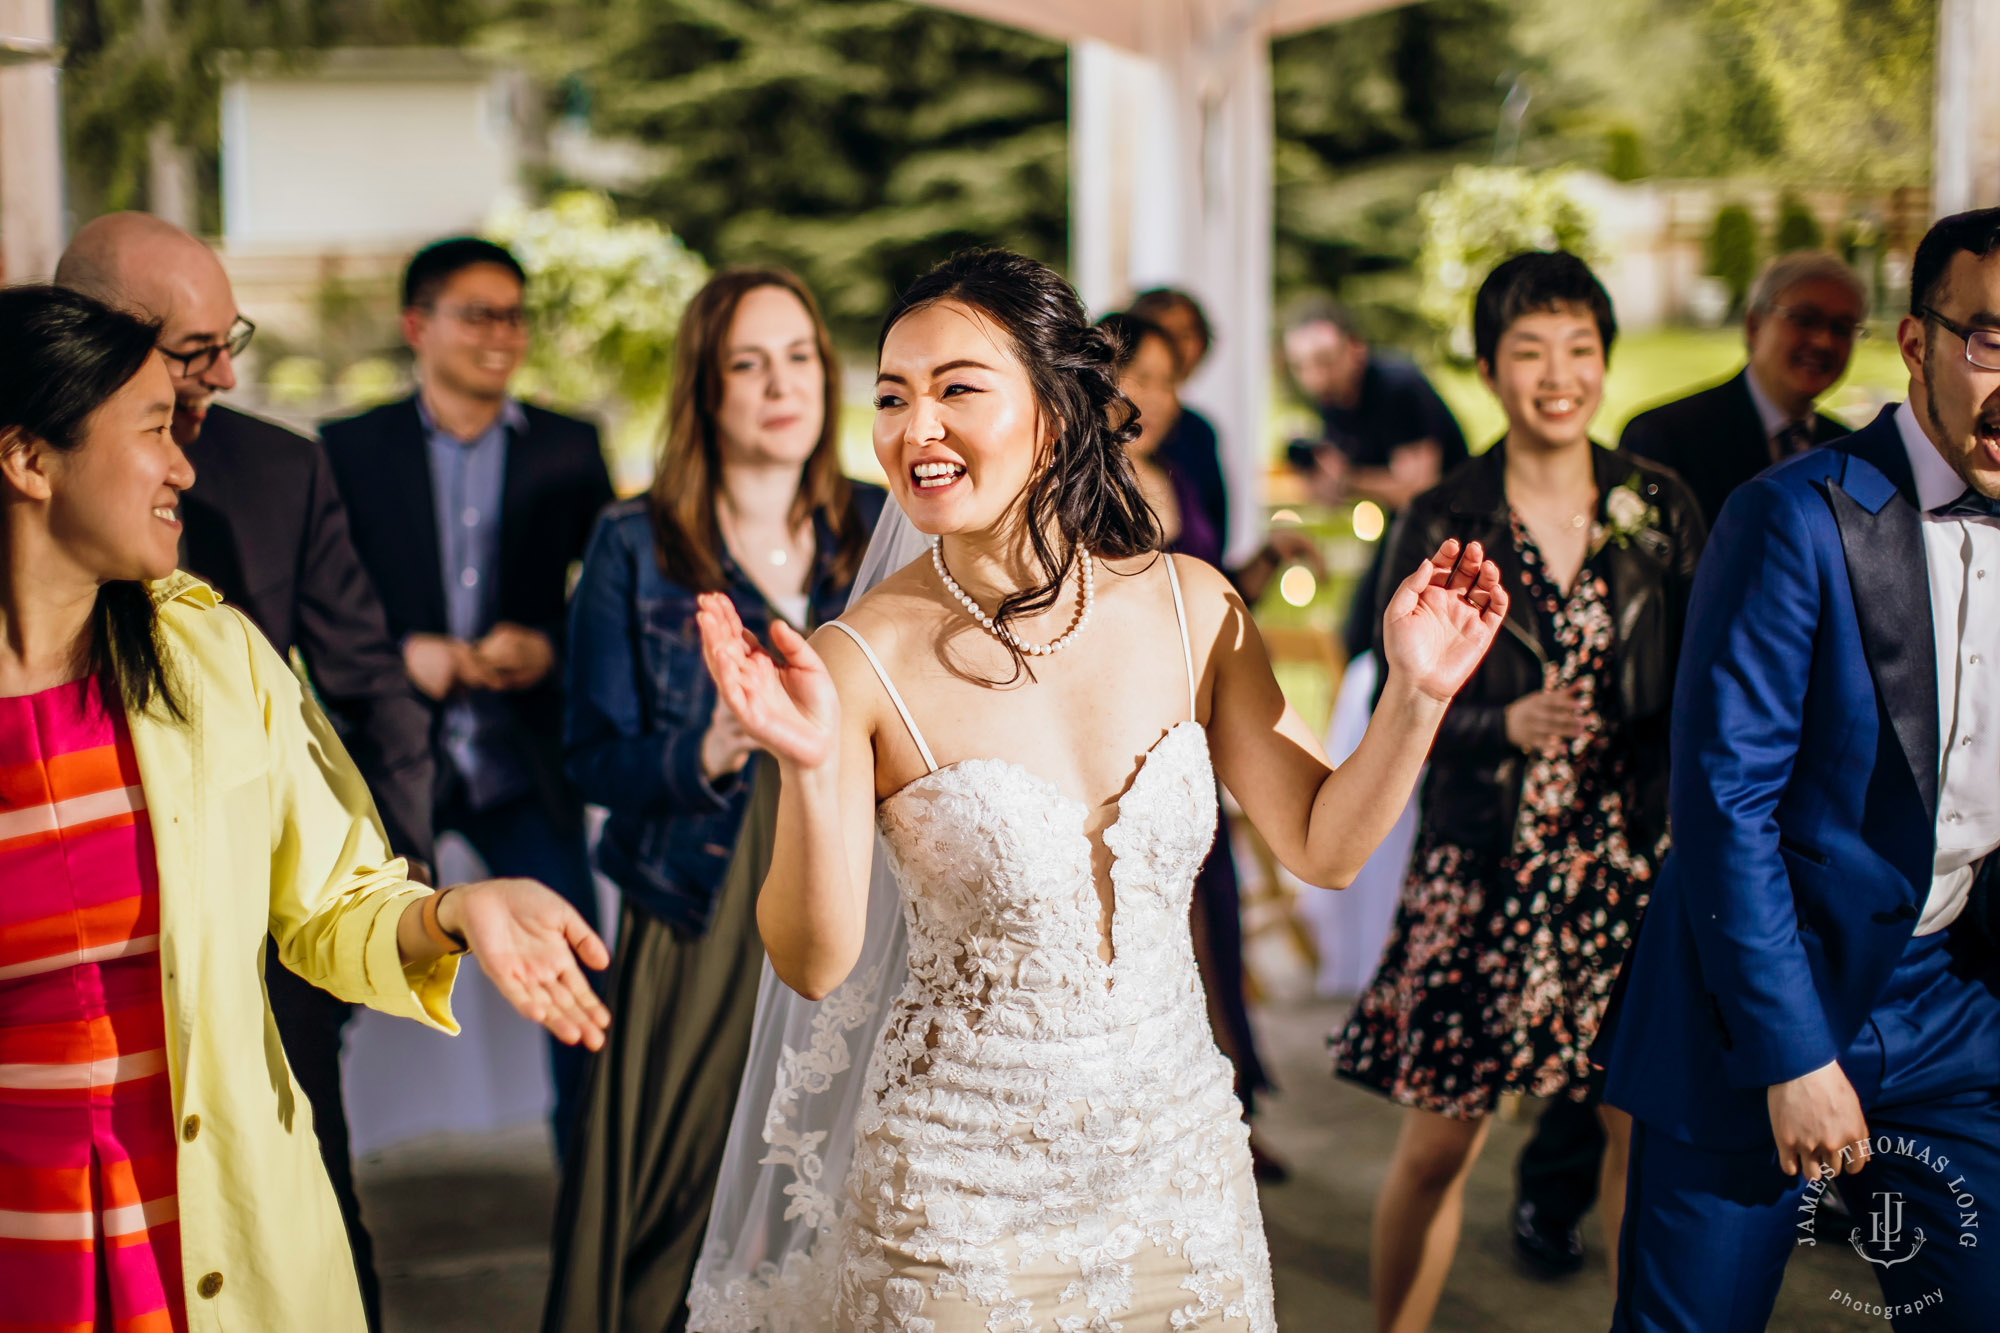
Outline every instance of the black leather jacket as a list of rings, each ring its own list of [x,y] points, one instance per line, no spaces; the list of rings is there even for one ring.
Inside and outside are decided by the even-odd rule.
[[[1521,793],[1525,755],[1506,738],[1505,707],[1543,687],[1545,658],[1534,605],[1519,594],[1522,566],[1511,539],[1502,443],[1462,465],[1403,512],[1393,530],[1378,596],[1383,607],[1397,584],[1449,537],[1480,542],[1512,595],[1505,624],[1486,658],[1457,697],[1440,726],[1421,791],[1423,827],[1467,847],[1503,852],[1511,845]],[[1698,503],[1672,471],[1623,452],[1596,448],[1593,461],[1603,522],[1605,497],[1636,475],[1638,490],[1659,517],[1624,544],[1608,543],[1599,561],[1608,578],[1615,623],[1616,706],[1610,715],[1629,754],[1636,799],[1628,818],[1632,845],[1650,848],[1667,824],[1668,722],[1676,664],[1691,583],[1706,534]],[[1378,624],[1375,647],[1380,661],[1382,635]]]

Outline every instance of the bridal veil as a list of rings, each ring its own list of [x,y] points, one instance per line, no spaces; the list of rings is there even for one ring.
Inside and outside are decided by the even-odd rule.
[[[748,1056],[689,1302],[694,1333],[822,1333],[831,1328],[838,1247],[837,1218],[854,1142],[854,1126],[866,1089],[867,1066],[891,1003],[905,983],[905,925],[897,886],[879,845],[873,861],[863,950],[847,981],[820,1002],[809,1001],[782,983],[765,962]],[[927,550],[930,539],[916,529],[891,498],[886,506],[855,578],[849,605]]]

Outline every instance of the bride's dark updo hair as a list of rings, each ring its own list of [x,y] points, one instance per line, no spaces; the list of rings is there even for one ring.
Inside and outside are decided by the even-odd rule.
[[[1040,411],[1056,426],[1048,464],[1031,482],[1024,499],[1026,529],[1046,581],[1005,598],[995,615],[995,626],[1049,609],[1055,602],[1081,548],[1101,557],[1123,558],[1156,551],[1164,544],[1157,520],[1140,492],[1125,446],[1139,434],[1137,407],[1118,388],[1118,363],[1123,351],[1111,331],[1093,326],[1072,287],[1048,265],[1004,249],[979,249],[953,255],[911,286],[886,315],[878,342],[878,358],[892,328],[908,314],[948,300],[979,311],[1000,327],[1027,374]],[[1025,655],[1008,645],[1023,666]]]

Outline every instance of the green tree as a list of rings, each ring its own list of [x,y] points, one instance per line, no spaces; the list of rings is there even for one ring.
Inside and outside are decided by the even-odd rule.
[[[1627,182],[1640,179],[1648,174],[1641,139],[1636,129],[1629,125],[1614,125],[1605,132],[1603,171],[1612,179]]]
[[[1937,0],[1523,0],[1515,39],[1603,124],[1633,124],[1662,172],[1703,178],[1755,172],[1804,181],[1861,185],[1901,185],[1926,179],[1930,147],[1931,77]]]
[[[623,209],[658,219],[714,263],[783,263],[808,280],[846,344],[867,341],[897,289],[952,251],[973,244],[1005,244],[1059,264],[1067,252],[1067,53],[1059,44],[900,0],[599,0],[521,0],[508,21],[489,32],[488,43],[566,87],[570,107],[583,106],[596,133],[634,138],[661,150],[665,164],[657,176],[620,196]]]
[[[1718,26],[1736,32],[1775,112],[1783,143],[1769,162],[1802,179],[1898,185],[1927,179],[1929,169],[1936,0],[1740,0],[1703,0]]]
[[[1526,66],[1512,38],[1514,19],[1510,6],[1495,0],[1429,0],[1423,3],[1288,36],[1273,46],[1277,281],[1282,295],[1302,289],[1335,290],[1352,299],[1370,276],[1410,274],[1423,240],[1416,201],[1460,163],[1489,158],[1504,96]],[[1406,283],[1398,301],[1414,305],[1414,285]],[[1384,335],[1421,329],[1413,320],[1400,329],[1382,328]],[[1394,316],[1377,310],[1377,324]]]

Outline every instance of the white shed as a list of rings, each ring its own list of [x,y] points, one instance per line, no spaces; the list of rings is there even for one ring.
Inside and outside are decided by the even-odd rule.
[[[262,54],[244,58],[228,73],[221,100],[223,232],[228,253],[403,250],[437,236],[476,230],[495,209],[520,199],[519,79],[456,50],[416,48],[334,50],[307,64],[292,65]]]

